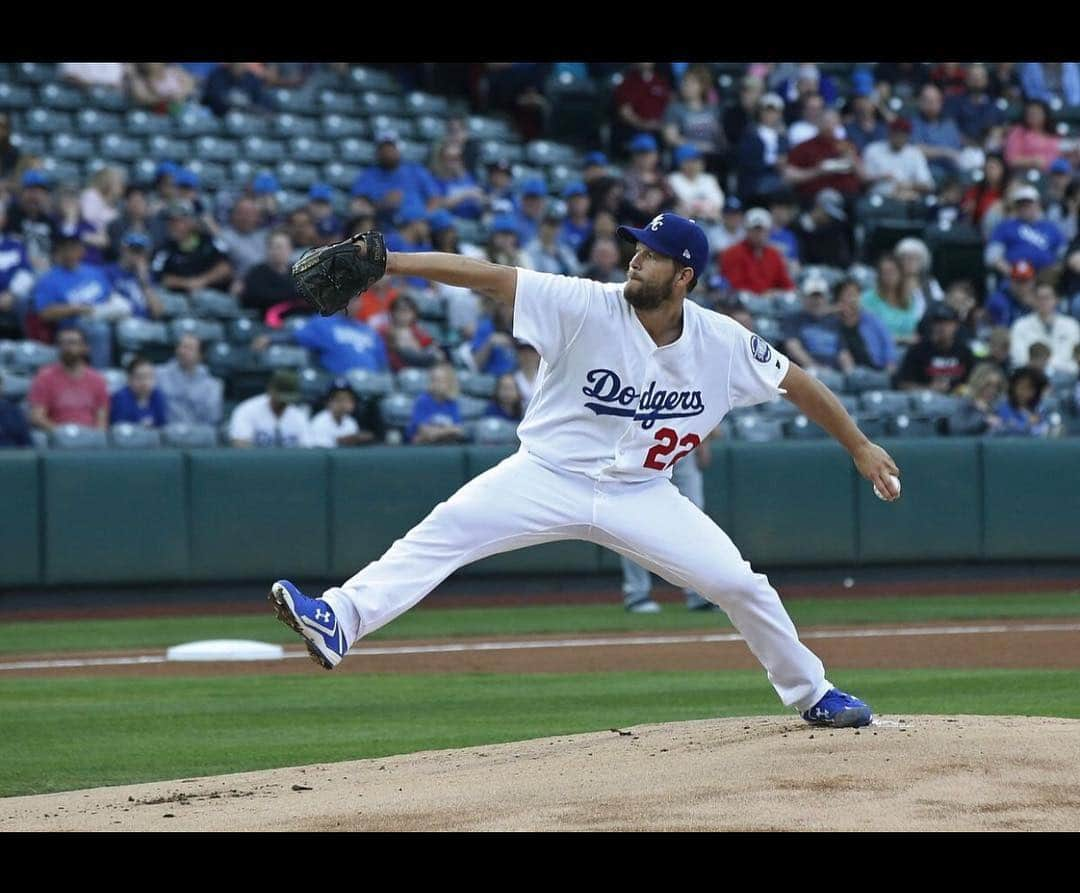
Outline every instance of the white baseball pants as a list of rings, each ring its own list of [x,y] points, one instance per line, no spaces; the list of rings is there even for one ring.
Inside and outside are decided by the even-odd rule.
[[[456,569],[485,557],[532,545],[567,539],[580,539],[611,548],[680,587],[692,588],[723,609],[763,666],[784,705],[803,711],[810,708],[831,688],[820,660],[802,643],[775,590],[764,575],[754,572],[727,535],[665,478],[633,483],[598,481],[581,474],[563,471],[522,450],[467,483],[374,561],[343,584],[326,590],[322,597],[333,607],[349,641],[354,642],[411,609]]]

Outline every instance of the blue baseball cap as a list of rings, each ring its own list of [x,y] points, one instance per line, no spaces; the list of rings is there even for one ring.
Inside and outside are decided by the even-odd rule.
[[[1071,165],[1067,159],[1063,157],[1059,157],[1050,164],[1049,173],[1054,174],[1072,174],[1073,170]]]
[[[676,166],[681,166],[681,164],[688,160],[701,158],[702,154],[697,147],[689,144],[685,144],[676,148],[673,154],[674,162]]]
[[[25,171],[21,182],[23,187],[48,187],[49,181],[48,177],[43,171],[35,169]]]
[[[700,278],[708,265],[709,251],[707,238],[701,227],[692,220],[667,211],[658,215],[644,227],[640,229],[621,225],[617,230],[618,236],[629,243],[641,242],[653,250],[693,268],[695,278]]]
[[[587,189],[584,183],[578,181],[567,184],[563,189],[562,196],[565,199],[580,195],[587,195],[588,193]]]
[[[427,216],[429,227],[432,233],[437,233],[455,227],[453,216],[450,212],[445,209],[438,209]]]
[[[165,160],[160,162],[157,166],[155,172],[155,179],[159,179],[164,176],[175,178],[181,167],[172,161]]]
[[[542,179],[536,178],[532,178],[523,183],[520,190],[522,197],[536,197],[534,196],[546,197],[548,193],[547,185]]]
[[[520,230],[515,220],[509,215],[499,215],[494,218],[491,223],[489,229],[492,234],[503,232],[511,232],[520,237]]]
[[[333,195],[333,190],[328,184],[322,183],[316,183],[311,186],[308,195],[309,200],[314,201],[324,201],[328,202],[332,201]]]
[[[179,168],[175,174],[174,179],[177,186],[188,188],[199,188],[199,177],[195,172],[187,168]]]
[[[269,172],[262,172],[255,177],[252,183],[252,189],[255,194],[260,195],[275,193],[280,190],[280,185],[275,175]]]
[[[855,71],[852,77],[852,86],[854,95],[861,97],[870,95],[874,89],[874,81],[872,73],[865,69],[860,69]]]
[[[130,231],[123,236],[122,243],[124,246],[144,250],[148,250],[151,246],[151,241],[148,235],[138,232]]]
[[[650,134],[639,134],[630,141],[629,149],[632,153],[651,152],[658,151],[658,145],[655,137]]]
[[[597,151],[592,151],[587,154],[584,159],[584,167],[595,166],[608,166],[608,161],[607,157],[603,152]]]

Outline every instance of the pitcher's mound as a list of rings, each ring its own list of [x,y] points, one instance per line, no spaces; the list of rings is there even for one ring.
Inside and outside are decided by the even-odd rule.
[[[0,800],[0,830],[614,830],[1080,830],[1080,779],[1075,768],[1080,750],[1080,721],[1044,717],[886,716],[862,730],[813,729],[796,719],[755,717],[654,725],[515,743],[386,758]]]

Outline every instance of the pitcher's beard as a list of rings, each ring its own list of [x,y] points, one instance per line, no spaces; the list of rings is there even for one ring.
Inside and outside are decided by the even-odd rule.
[[[660,286],[648,284],[640,280],[629,280],[624,289],[624,296],[626,300],[633,308],[643,311],[650,311],[659,308],[663,303],[671,298],[671,291],[670,284],[666,286]]]

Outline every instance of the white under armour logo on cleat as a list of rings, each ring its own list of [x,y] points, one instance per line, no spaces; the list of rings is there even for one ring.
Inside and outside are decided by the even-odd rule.
[[[329,623],[332,615],[329,611],[323,611],[319,609],[316,609],[315,614],[315,620],[321,622]]]

